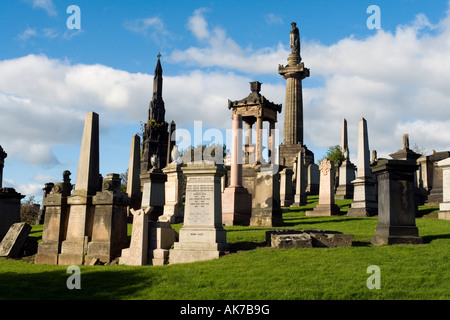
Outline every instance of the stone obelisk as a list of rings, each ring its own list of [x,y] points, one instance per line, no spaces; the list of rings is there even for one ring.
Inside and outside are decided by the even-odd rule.
[[[336,190],[336,199],[349,199],[353,198],[354,185],[350,182],[355,179],[355,166],[350,161],[349,151],[348,147],[347,124],[346,119],[343,119],[342,130],[342,135],[341,150],[344,155],[345,159],[344,160],[339,168],[339,184]]]
[[[142,197],[140,183],[140,139],[139,135],[132,136],[129,164],[127,182],[127,193],[130,200],[130,207],[136,210],[140,208],[141,204],[141,199]]]
[[[252,196],[242,184],[242,161],[243,157],[242,148],[242,115],[238,114],[233,114],[232,134],[231,173],[230,182],[230,186],[225,189],[222,195],[222,216],[223,224],[228,225],[249,225],[251,216],[252,206]]]
[[[100,188],[99,157],[99,118],[98,113],[90,112],[86,116],[81,146],[77,174],[75,186],[73,194],[67,198],[67,204],[70,206],[66,239],[62,242],[61,251],[58,258],[58,264],[63,265],[78,265],[83,264],[84,253],[87,251],[86,240],[91,237],[93,216],[95,208],[92,203],[92,199]]]
[[[358,151],[357,168],[357,178],[352,181],[354,188],[354,200],[351,205],[351,207],[348,211],[347,216],[372,216],[377,214],[378,205],[376,198],[376,181],[374,176],[371,171],[370,164],[370,154],[368,137],[367,122],[363,117],[359,123]]]
[[[299,151],[302,150],[306,157],[306,151],[304,146],[303,125],[303,111],[302,88],[302,80],[310,75],[309,69],[305,68],[300,53],[300,38],[299,31],[295,22],[291,22],[292,28],[290,32],[290,42],[291,52],[288,57],[288,62],[287,66],[279,65],[278,73],[286,80],[286,93],[284,111],[284,141],[282,146],[280,146],[280,164],[292,168]],[[308,158],[306,163],[310,164]]]

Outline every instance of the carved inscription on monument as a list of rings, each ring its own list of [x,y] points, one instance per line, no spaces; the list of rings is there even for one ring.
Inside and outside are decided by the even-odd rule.
[[[190,225],[207,225],[211,223],[211,213],[214,209],[214,177],[188,177],[186,189],[186,212],[185,221]]]

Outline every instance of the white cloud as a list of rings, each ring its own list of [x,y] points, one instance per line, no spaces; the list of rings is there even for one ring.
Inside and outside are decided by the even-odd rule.
[[[268,25],[278,24],[282,24],[284,23],[283,20],[280,15],[275,14],[271,13],[265,16],[265,20]]]
[[[156,17],[150,17],[131,20],[125,21],[123,25],[126,29],[132,32],[142,35],[151,39],[159,45],[164,45],[166,42],[166,38],[174,37],[167,29],[165,25],[163,20],[159,17],[155,16]]]
[[[22,41],[26,41],[32,37],[33,37],[37,36],[37,32],[36,30],[31,28],[27,28],[27,29],[23,31],[23,32],[18,35],[17,34],[17,39],[21,40]]]
[[[198,40],[202,40],[207,38],[210,36],[210,32],[207,28],[208,23],[207,22],[203,15],[203,13],[207,12],[209,10],[206,8],[201,8],[196,10],[195,10],[193,14],[188,20],[188,28],[194,35]]]
[[[49,16],[57,16],[57,12],[53,3],[52,0],[28,0],[29,4],[30,2],[33,8],[39,8],[45,10]]]

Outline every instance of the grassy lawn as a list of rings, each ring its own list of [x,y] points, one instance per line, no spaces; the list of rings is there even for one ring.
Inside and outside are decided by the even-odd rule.
[[[377,224],[377,218],[357,218],[344,215],[328,217],[305,217],[305,210],[315,206],[318,197],[310,197],[308,206],[293,208],[284,214],[284,229],[308,230],[313,229],[338,231],[355,235],[353,247],[297,249],[272,249],[264,244],[265,232],[271,228],[243,227],[238,226],[226,227],[230,253],[216,260],[177,265],[132,267],[119,265],[101,266],[81,266],[81,290],[67,290],[66,282],[69,276],[64,266],[36,265],[32,262],[0,258],[0,299],[98,299],[209,300],[286,300],[333,299],[337,300],[408,299],[450,299],[450,221],[436,220],[437,208],[424,206],[418,208],[426,214],[415,221],[424,240],[424,245],[372,246],[370,240]],[[377,265],[380,269],[381,289],[368,290],[366,283],[368,278],[367,267]],[[33,226],[31,236],[40,238],[43,226]],[[347,210],[351,200],[336,200],[343,212]],[[182,226],[178,224],[173,226],[177,231]]]

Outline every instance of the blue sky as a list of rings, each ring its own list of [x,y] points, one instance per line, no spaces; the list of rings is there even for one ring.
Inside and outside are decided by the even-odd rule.
[[[227,129],[232,125],[226,99],[238,100],[248,95],[250,81],[258,80],[263,83],[261,93],[274,102],[284,104],[285,81],[277,72],[278,64],[285,64],[289,50],[290,22],[297,21],[301,34],[303,62],[311,71],[311,77],[303,81],[305,144],[320,158],[328,146],[339,144],[342,119],[347,118],[349,129],[350,158],[356,163],[358,120],[364,116],[368,122],[370,145],[382,157],[400,149],[402,133],[409,133],[411,145],[417,145],[429,153],[433,150],[450,150],[450,119],[448,86],[450,74],[450,21],[448,0],[344,1],[119,1],[2,0],[0,7],[0,143],[8,154],[5,165],[3,186],[15,187],[22,194],[40,196],[44,182],[60,181],[64,170],[69,169],[75,182],[84,117],[87,112],[94,111],[100,114],[101,136],[100,170],[103,175],[114,172],[121,173],[127,169],[131,137],[140,130],[139,121],[145,121],[152,90],[152,80],[157,54],[161,51],[164,76],[163,96],[166,103],[166,121],[174,120],[179,128],[191,129],[194,121],[202,121],[203,128]],[[381,8],[381,30],[368,29],[366,23],[370,15],[365,10],[373,3]],[[70,5],[77,5],[81,11],[81,30],[68,30],[66,23],[70,15],[66,11]],[[277,128],[282,130],[283,114],[279,114]]]

